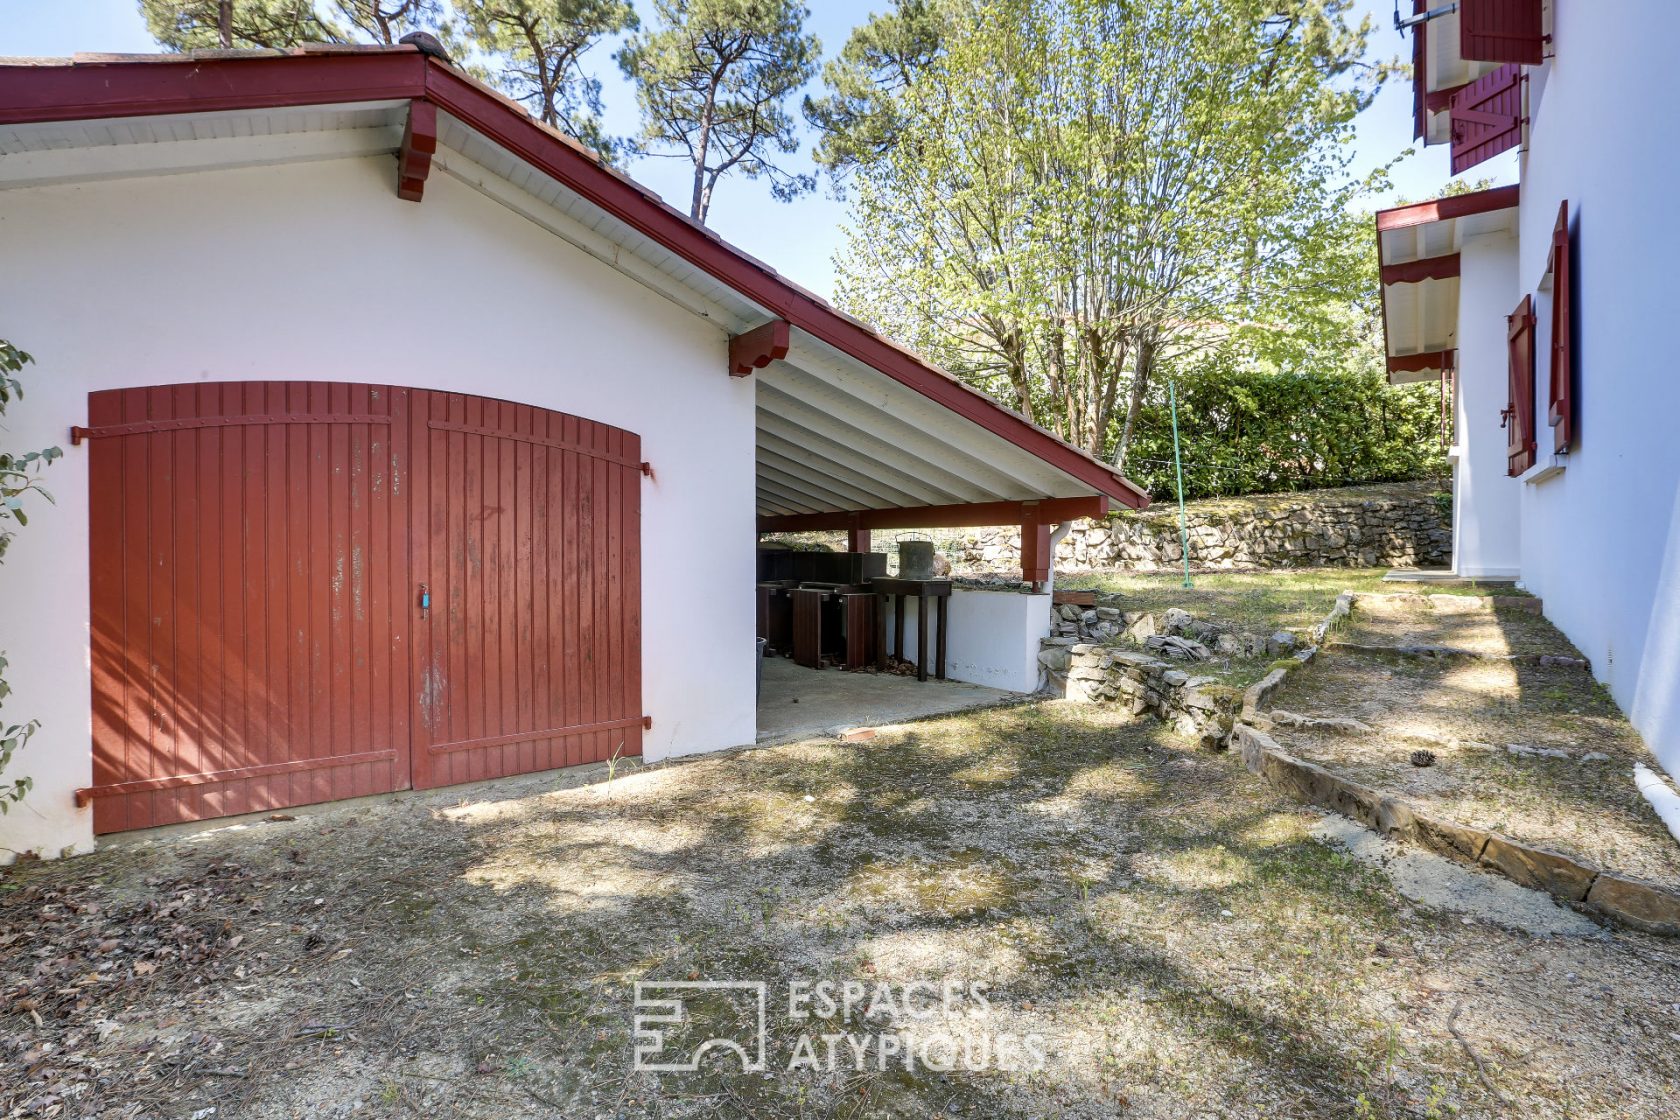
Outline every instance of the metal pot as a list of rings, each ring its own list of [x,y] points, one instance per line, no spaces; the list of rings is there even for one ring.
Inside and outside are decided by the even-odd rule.
[[[926,539],[900,539],[897,543],[899,559],[898,577],[905,579],[928,580],[935,578],[934,565],[935,548],[933,541]]]

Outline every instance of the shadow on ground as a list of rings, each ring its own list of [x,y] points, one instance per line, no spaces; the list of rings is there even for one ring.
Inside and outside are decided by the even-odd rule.
[[[60,914],[50,950],[70,962],[39,992],[31,979],[45,959],[12,952],[0,977],[8,994],[0,1107],[48,1115],[53,1096],[85,1115],[346,1116],[1197,1116],[1662,1115],[1665,1086],[1680,1077],[1675,955],[1646,938],[1540,940],[1406,903],[1381,876],[1307,834],[1317,817],[1274,796],[1226,756],[1198,755],[1151,723],[1130,723],[1111,710],[1054,702],[927,721],[859,746],[807,742],[630,773],[606,784],[448,807],[382,804],[11,873],[0,896],[0,938],[41,929],[44,910]],[[769,989],[768,1072],[743,1074],[721,1058],[690,1074],[633,1072],[633,985],[636,981],[761,980]],[[801,1034],[924,1039],[942,1032],[969,1049],[1004,1036],[1042,1039],[1042,1068],[942,1070],[843,1052],[839,1069],[789,1069]],[[905,983],[986,984],[989,1012],[928,1021],[853,1014],[797,1021],[784,1014],[788,983]],[[130,930],[198,931],[194,953],[127,944]],[[720,998],[695,1007],[730,1031],[750,1027],[743,1004]],[[1459,1026],[1489,1071],[1486,1085],[1445,1021],[1462,1004]]]

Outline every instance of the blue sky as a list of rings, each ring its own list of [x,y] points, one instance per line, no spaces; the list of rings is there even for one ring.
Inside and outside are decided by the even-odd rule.
[[[708,221],[721,235],[805,286],[826,296],[833,288],[832,256],[840,243],[846,208],[823,190],[789,204],[773,201],[764,185],[735,179],[719,186]],[[134,0],[0,0],[0,55],[64,56],[79,51],[155,51]],[[1360,119],[1354,153],[1354,171],[1364,173],[1412,146],[1409,84],[1394,80]],[[826,57],[838,52],[852,27],[883,6],[885,0],[807,0],[812,12],[810,27],[821,39]],[[1449,179],[1447,153],[1439,147],[1419,151],[1394,169],[1394,194],[1374,201],[1374,205],[1435,194]],[[591,62],[603,81],[608,129],[619,135],[636,130],[634,97],[611,58],[614,43],[598,47]],[[684,164],[676,159],[646,158],[629,168],[634,176],[685,210],[689,190]],[[1359,0],[1359,7],[1375,17],[1380,31],[1373,37],[1373,58],[1402,55],[1407,44],[1391,27],[1393,0]],[[1515,155],[1510,154],[1475,169],[1473,177],[1515,182]],[[806,165],[806,150],[796,158]]]

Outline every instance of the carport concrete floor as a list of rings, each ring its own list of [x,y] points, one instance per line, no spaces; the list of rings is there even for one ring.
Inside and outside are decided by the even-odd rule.
[[[769,657],[764,660],[762,690],[757,707],[758,744],[787,742],[832,735],[851,728],[881,726],[1023,699],[1022,694],[957,681],[919,680],[887,673],[854,672],[833,668],[808,670],[783,657]]]

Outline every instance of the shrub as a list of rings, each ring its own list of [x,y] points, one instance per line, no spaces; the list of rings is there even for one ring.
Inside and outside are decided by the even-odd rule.
[[[1280,373],[1238,369],[1210,362],[1178,376],[1177,391],[1186,499],[1289,491],[1437,477],[1447,469],[1439,440],[1439,390],[1435,385],[1391,386],[1378,374],[1345,372],[1322,374]],[[1126,474],[1157,497],[1175,495],[1172,434],[1167,385],[1163,377],[1146,400],[1125,466]]]

